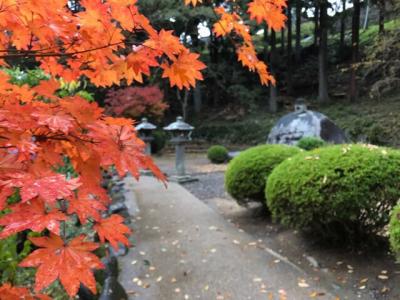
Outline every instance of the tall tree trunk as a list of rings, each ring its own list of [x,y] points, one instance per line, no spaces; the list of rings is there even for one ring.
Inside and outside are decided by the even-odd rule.
[[[385,8],[386,1],[384,0],[378,0],[379,16],[379,33],[380,35],[384,33],[385,29],[384,27],[385,21],[385,14],[386,6]]]
[[[181,92],[178,88],[176,89],[177,97],[178,101],[181,103],[182,113],[183,120],[185,120],[186,121],[188,116],[189,98],[190,94],[190,90],[185,89],[183,93],[184,93],[183,97],[182,98]]]
[[[284,54],[285,52],[285,29],[284,27],[281,31],[281,53]]]
[[[301,18],[302,0],[296,0],[296,30],[295,49],[295,54],[296,62],[297,64],[300,60],[301,52]]]
[[[273,76],[276,76],[275,70],[276,66],[276,57],[277,53],[276,52],[276,35],[275,31],[271,28],[270,42],[271,48],[270,57],[270,61],[269,65],[270,67],[270,71]],[[278,108],[277,105],[277,89],[276,85],[271,84],[270,87],[269,108],[269,112],[274,113],[276,113]]]
[[[368,27],[370,8],[370,0],[367,0],[366,5],[365,17],[364,18],[363,30],[366,30]]]
[[[318,46],[319,27],[319,6],[320,5],[316,4],[314,14],[314,45],[317,46]]]
[[[318,101],[321,103],[325,103],[329,102],[328,88],[327,69],[327,17],[328,19],[327,10],[327,4],[326,0],[320,3],[320,7],[319,44],[318,64],[319,66],[319,78]]]
[[[345,39],[346,21],[346,0],[342,0],[342,8],[343,10],[340,17],[340,48],[343,49],[345,44]]]
[[[219,41],[217,37],[213,34],[212,33],[210,37],[209,50],[210,62],[213,64],[218,64],[219,60]],[[210,95],[208,99],[212,100],[212,104],[215,108],[218,104],[220,95],[219,91],[221,90],[217,87],[217,77],[212,80],[210,91]],[[212,27],[209,27],[210,31],[211,33],[212,31]]]
[[[265,25],[264,27],[263,42],[263,46],[264,44],[263,50],[264,60],[267,61],[268,59],[268,55],[269,39],[268,34],[269,30],[267,25]]]
[[[350,83],[349,100],[352,102],[356,101],[357,97],[357,93],[356,70],[356,65],[359,60],[359,40],[360,18],[360,0],[353,0],[354,9],[353,13],[352,22],[352,59],[351,72]]]
[[[197,115],[198,114],[201,112],[202,108],[202,100],[201,85],[198,83],[194,89],[193,97],[194,103],[194,111]]]
[[[286,76],[287,82],[287,94],[290,95],[292,94],[293,90],[292,70],[293,64],[292,65],[293,60],[292,55],[293,57],[292,48],[292,11],[291,0],[287,1],[287,10],[286,8],[287,16],[287,72]]]

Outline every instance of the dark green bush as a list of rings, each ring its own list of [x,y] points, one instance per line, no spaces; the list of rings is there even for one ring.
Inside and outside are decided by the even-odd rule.
[[[297,145],[298,147],[307,151],[322,147],[326,145],[326,142],[323,140],[319,138],[315,137],[302,137],[297,143]]]
[[[164,131],[158,130],[157,130],[153,132],[153,135],[154,139],[151,143],[151,148],[152,154],[157,154],[161,152],[164,148],[166,144],[167,139],[167,135]]]
[[[391,217],[389,229],[389,234],[391,247],[394,252],[398,255],[400,255],[400,204],[396,206],[395,207],[391,213]]]
[[[265,203],[264,190],[265,188],[266,178],[276,166],[289,157],[293,156],[301,151],[299,148],[285,145],[262,145],[247,149],[241,153],[231,161],[225,174],[225,186],[229,194],[236,199],[239,204],[243,205],[251,201],[257,201]]]
[[[213,145],[215,146],[212,146],[208,149],[207,154],[208,159],[213,163],[217,163],[217,164],[226,162],[227,161],[229,157],[228,154],[228,150],[223,146],[217,145]]]
[[[280,164],[269,176],[266,189],[267,204],[274,218],[289,226],[302,229],[309,229],[313,232],[320,234],[322,238],[335,239],[350,239],[354,241],[358,237],[377,232],[388,223],[390,210],[400,197],[400,151],[368,145],[337,145],[317,149],[297,155]]]

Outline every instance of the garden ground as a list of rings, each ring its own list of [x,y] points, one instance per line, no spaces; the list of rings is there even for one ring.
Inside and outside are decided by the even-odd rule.
[[[140,295],[139,299],[154,299],[154,295],[159,295],[157,299],[267,299],[268,293],[278,298],[279,290],[285,290],[289,299],[333,299],[337,296],[341,299],[400,299],[400,291],[397,283],[400,276],[400,266],[394,263],[394,258],[388,254],[387,245],[383,244],[376,248],[352,250],[318,244],[298,233],[273,223],[256,207],[244,208],[239,206],[226,193],[223,186],[223,172],[226,166],[209,164],[204,154],[192,154],[187,157],[187,170],[200,180],[184,186],[192,195],[176,184],[171,184],[165,193],[162,186],[145,178],[138,184],[134,184],[135,190],[130,198],[136,197],[139,207],[135,219],[136,236],[139,240],[138,246],[124,259],[123,280],[133,298]],[[173,173],[174,160],[172,155],[166,155],[155,159],[163,171],[169,174]],[[286,263],[279,255],[288,259],[290,263]],[[137,265],[130,269],[131,264]],[[136,211],[136,206],[130,209]]]

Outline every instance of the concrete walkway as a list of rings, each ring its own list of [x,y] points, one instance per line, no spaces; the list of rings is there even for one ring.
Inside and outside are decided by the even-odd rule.
[[[127,256],[120,258],[121,273],[119,278],[132,299],[155,300],[170,300],[181,299],[228,300],[265,299],[269,300],[340,299],[320,287],[301,270],[228,222],[178,184],[168,183],[168,189],[151,177],[142,177],[139,183],[130,178],[126,179],[127,204],[133,219],[134,236],[136,247],[132,248]]]

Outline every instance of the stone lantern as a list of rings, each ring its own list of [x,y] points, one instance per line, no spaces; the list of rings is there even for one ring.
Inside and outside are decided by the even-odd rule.
[[[151,143],[154,139],[153,135],[152,137],[152,132],[157,128],[154,124],[150,123],[147,118],[142,118],[141,122],[136,126],[136,130],[137,130],[139,134],[139,138],[143,140],[146,144],[145,152],[147,155],[151,155]]]
[[[164,130],[170,132],[171,136],[171,143],[175,145],[175,152],[176,158],[175,165],[177,174],[172,179],[178,181],[176,182],[183,183],[188,182],[196,180],[191,175],[186,174],[185,167],[185,144],[191,141],[191,134],[194,129],[192,126],[184,122],[182,117],[177,117],[176,121],[163,128]]]

